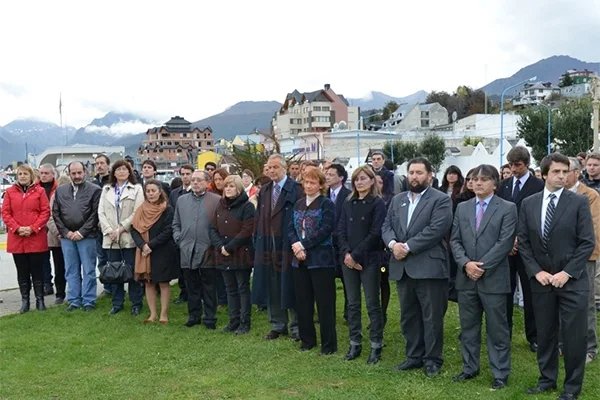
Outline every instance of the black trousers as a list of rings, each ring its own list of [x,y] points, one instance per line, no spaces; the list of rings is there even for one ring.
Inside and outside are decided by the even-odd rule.
[[[13,258],[17,271],[17,277],[19,286],[26,285],[26,287],[31,288],[31,283],[43,283],[44,277],[44,270],[43,268],[47,252],[40,252],[36,253],[29,253],[13,254]]]
[[[523,292],[524,312],[524,321],[526,337],[529,343],[537,342],[537,332],[532,301],[532,297],[530,281],[525,270],[525,266],[520,255],[518,253],[514,256],[508,256],[510,270],[511,288],[511,292],[508,296],[507,301],[507,318],[510,332],[512,338],[514,301],[514,295],[517,284],[517,273],[520,279]]]
[[[188,297],[188,319],[192,321],[201,321],[202,317],[202,310],[204,310],[204,324],[216,324],[216,293],[214,284],[216,272],[215,268],[205,268],[191,269],[185,268],[184,273]]]
[[[187,292],[184,273],[184,269],[180,268],[180,275],[178,279],[178,285],[180,289],[180,293],[179,297],[186,301],[188,297]],[[178,248],[176,252],[176,265],[181,265],[180,260],[180,252]]]
[[[242,325],[250,328],[251,318],[251,302],[250,279],[251,269],[241,269],[239,270],[225,270],[221,271],[224,281],[226,287],[229,312],[229,322],[230,326]]]
[[[552,289],[550,291],[541,293],[533,293],[533,304],[536,315],[538,351],[537,356],[540,373],[538,385],[545,388],[556,385],[559,365],[558,338],[559,332],[562,332],[563,348],[565,372],[564,391],[577,395],[581,392],[581,387],[583,382],[587,349],[587,323],[588,291],[578,292]]]
[[[316,332],[313,316],[315,301],[316,303],[320,327],[321,347],[323,353],[337,352],[337,340],[335,310],[336,289],[335,284],[335,268],[306,268],[303,264],[298,268],[293,268],[296,302],[296,309],[298,320],[299,334],[303,347],[310,348],[315,347],[317,343]]]
[[[64,258],[63,253],[61,247],[51,247],[50,249],[52,256],[54,267],[54,278],[56,290],[56,297],[66,298],[66,294],[65,289],[66,289],[65,266]]]
[[[225,283],[223,275],[221,270],[216,270],[215,279],[215,287],[217,299],[217,306],[223,306],[228,305],[228,297]]]

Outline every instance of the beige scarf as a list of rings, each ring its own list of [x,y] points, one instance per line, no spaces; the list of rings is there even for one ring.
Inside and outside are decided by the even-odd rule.
[[[144,201],[141,206],[136,209],[132,224],[135,229],[142,237],[146,244],[150,241],[149,236],[149,231],[154,224],[156,223],[167,207],[167,203],[165,202],[158,204],[149,203],[148,201]],[[150,256],[142,256],[142,249],[136,247],[135,268],[135,280],[151,281],[151,260]]]

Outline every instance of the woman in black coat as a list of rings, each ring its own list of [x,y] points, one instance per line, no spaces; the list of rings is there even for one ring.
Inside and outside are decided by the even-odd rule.
[[[145,283],[145,289],[150,315],[144,322],[155,322],[157,317],[157,292],[156,283],[160,286],[161,308],[159,322],[164,324],[168,323],[168,307],[170,300],[170,281],[179,277],[179,266],[174,261],[176,257],[176,251],[172,236],[172,226],[174,211],[167,201],[166,195],[159,181],[151,178],[144,185],[144,203],[136,209],[133,220],[131,234],[136,246],[135,279]]]
[[[209,233],[215,252],[214,260],[217,269],[221,270],[225,283],[229,313],[229,323],[221,332],[234,332],[238,334],[245,334],[249,332],[251,323],[251,304],[250,277],[254,256],[252,244],[252,236],[254,228],[254,221],[255,209],[253,204],[249,202],[241,178],[236,175],[230,175],[224,179],[223,195],[212,221]]]
[[[367,362],[374,365],[380,361],[383,344],[383,318],[379,295],[381,276],[381,267],[383,263],[384,254],[381,239],[381,228],[386,216],[386,207],[384,201],[380,196],[374,173],[370,166],[363,166],[354,170],[352,177],[352,193],[349,199],[344,203],[338,226],[338,241],[344,264],[343,271],[344,282],[346,286],[348,305],[348,322],[350,333],[350,348],[345,360],[352,360],[360,356],[362,350],[361,297],[361,283],[364,291],[367,309],[370,321],[370,331],[371,353]]]
[[[333,246],[332,234],[334,229],[335,211],[335,206],[331,200],[324,195],[327,190],[324,174],[315,167],[305,172],[302,184],[306,196],[298,200],[295,204],[288,234],[295,256],[292,263],[294,280],[299,334],[302,343],[300,347],[300,351],[307,351],[316,346],[316,332],[313,317],[315,300],[317,305],[321,339],[321,355],[329,355],[337,352],[337,337],[335,323],[335,301],[336,297],[335,274],[335,252]]]

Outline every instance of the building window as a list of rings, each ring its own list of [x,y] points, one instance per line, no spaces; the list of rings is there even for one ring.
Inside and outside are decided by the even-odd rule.
[[[322,109],[322,111],[330,111],[330,107],[328,106],[323,106]]]
[[[321,106],[313,106],[313,111],[321,111]]]
[[[207,141],[206,144],[208,146],[212,146],[212,142],[211,141]]]
[[[207,137],[207,135],[205,132],[204,134],[204,139],[208,138]]]
[[[429,118],[429,111],[421,111],[421,118]]]
[[[539,88],[538,93],[543,93],[543,91],[544,90],[540,89]]]
[[[172,142],[169,141],[168,143],[167,141],[167,145],[170,146],[172,145]]]
[[[312,122],[330,122],[330,117],[328,116],[315,116],[317,117],[312,117]]]
[[[177,147],[180,143],[179,141],[175,141],[174,143]]]
[[[187,133],[183,133],[182,136],[182,137],[187,138]]]
[[[177,153],[181,153],[182,151],[182,149],[177,149]]]
[[[421,127],[423,128],[427,128],[430,126],[430,122],[429,119],[422,119],[421,122]]]

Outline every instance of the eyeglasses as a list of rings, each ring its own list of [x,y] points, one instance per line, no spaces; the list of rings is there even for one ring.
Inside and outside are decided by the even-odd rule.
[[[211,172],[209,171],[213,171],[216,169],[214,168],[206,168],[206,171]]]
[[[191,181],[194,182],[201,182],[206,181],[205,179],[201,178],[191,178]]]

